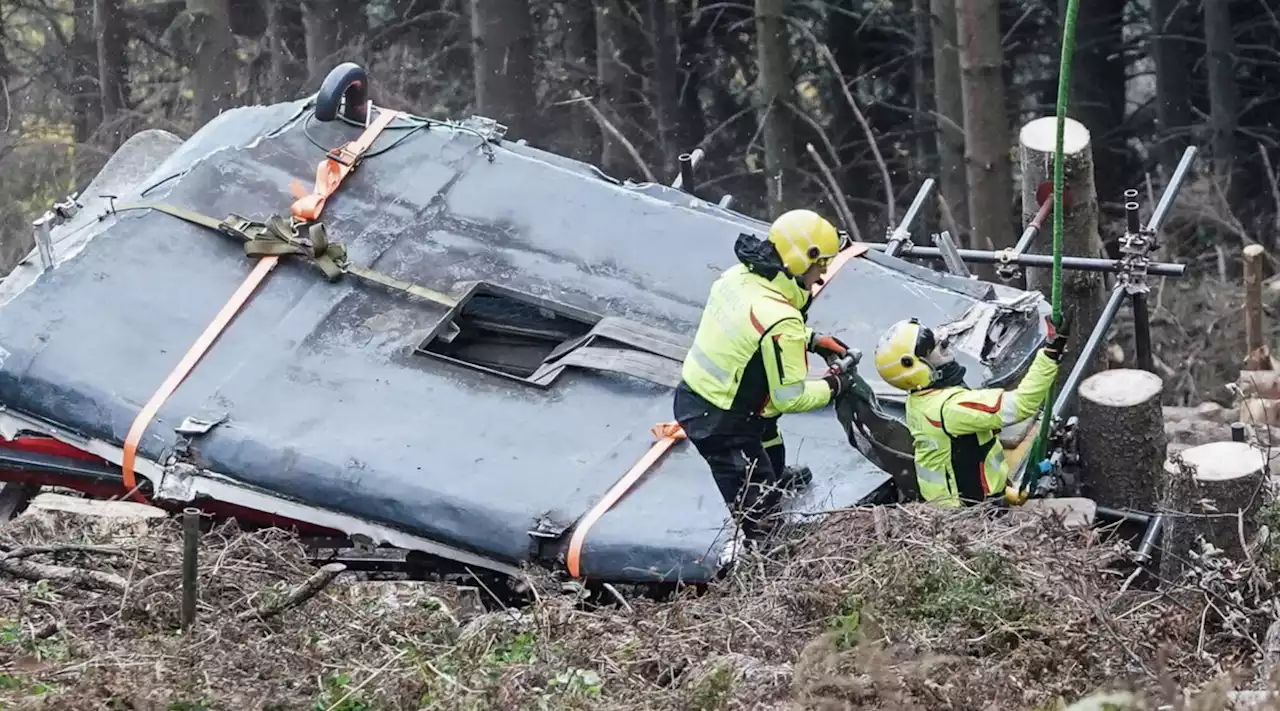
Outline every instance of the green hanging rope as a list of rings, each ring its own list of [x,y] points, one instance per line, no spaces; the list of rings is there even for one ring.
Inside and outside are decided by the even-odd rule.
[[[1078,14],[1079,0],[1069,0],[1065,14],[1056,109],[1056,141],[1054,154],[1053,211],[1053,258],[1051,295],[1052,317],[1055,326],[1062,324],[1062,292],[1064,153],[1064,138],[1071,65],[1074,50],[1076,19]],[[1050,391],[1042,413],[1039,432],[1026,461],[1026,483],[1025,491],[1028,495],[1033,491],[1041,472],[1040,465],[1044,458],[1051,427],[1052,405],[1057,393],[1056,384]]]

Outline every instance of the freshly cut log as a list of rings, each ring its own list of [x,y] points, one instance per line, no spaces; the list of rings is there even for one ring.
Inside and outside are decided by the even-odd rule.
[[[1099,213],[1089,129],[1079,121],[1067,118],[1064,125],[1063,158],[1064,187],[1063,232],[1063,255],[1097,258],[1102,255],[1103,248],[1099,232]],[[1019,134],[1022,181],[1022,225],[1026,226],[1037,213],[1043,200],[1052,200],[1057,126],[1056,116],[1045,116],[1025,124]],[[1062,364],[1062,372],[1070,372],[1106,302],[1105,285],[1101,273],[1063,270],[1063,305],[1073,305],[1077,308],[1066,355]],[[1052,213],[1038,232],[1029,253],[1052,254]],[[1050,297],[1051,270],[1047,268],[1027,269],[1027,288],[1037,289]],[[1100,349],[1085,374],[1097,372],[1105,364],[1106,352]]]
[[[1081,456],[1082,494],[1105,506],[1149,512],[1155,509],[1158,476],[1167,457],[1167,442],[1161,404],[1163,381],[1158,375],[1140,369],[1114,369],[1100,372],[1084,380],[1079,391],[1079,448]]]
[[[1173,581],[1190,564],[1190,551],[1199,550],[1198,539],[1204,540],[1237,560],[1243,559],[1245,552],[1243,546],[1257,531],[1257,512],[1267,497],[1267,459],[1262,449],[1243,442],[1226,441],[1212,443],[1187,449],[1170,456],[1164,467],[1164,480],[1161,485],[1160,506],[1166,517],[1161,555],[1160,574],[1165,581]]]

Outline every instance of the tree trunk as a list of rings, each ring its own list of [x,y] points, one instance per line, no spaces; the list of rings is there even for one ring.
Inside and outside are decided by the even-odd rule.
[[[1125,175],[1123,137],[1116,133],[1123,125],[1125,114],[1126,69],[1123,37],[1125,0],[1084,0],[1080,4],[1076,34],[1077,41],[1069,90],[1069,115],[1083,123],[1094,137],[1092,148],[1098,192],[1105,203],[1119,201],[1126,186],[1119,182]],[[1060,0],[1060,18],[1065,14],[1066,0]],[[1100,140],[1103,135],[1112,135],[1111,141]],[[1056,41],[1053,49],[1061,50]]]
[[[304,26],[308,73],[307,86],[311,88],[318,88],[325,75],[339,63],[339,48],[338,25],[341,21],[340,4],[339,0],[301,0],[302,8],[302,21]]]
[[[1082,124],[1068,117],[1064,132],[1064,186],[1063,255],[1098,257],[1102,251],[1089,131]],[[1022,173],[1022,214],[1024,223],[1029,222],[1039,209],[1039,194],[1051,200],[1057,125],[1055,117],[1043,117],[1024,125],[1019,136]],[[1063,373],[1070,371],[1106,304],[1105,282],[1101,273],[1063,269],[1063,311],[1073,306],[1076,310],[1066,356],[1061,365]],[[1028,288],[1040,290],[1047,297],[1051,296],[1051,269],[1026,269]],[[1052,254],[1052,213],[1040,231],[1040,248],[1034,252]],[[1101,348],[1086,374],[1095,372],[1104,365],[1104,355]]]
[[[236,79],[237,61],[234,51],[234,39],[231,33],[228,0],[187,0],[187,9],[192,17],[192,53],[196,60],[193,70],[193,91],[194,95],[193,127],[196,131],[232,105],[236,92]]]
[[[1154,62],[1156,77],[1156,113],[1162,162],[1168,175],[1171,175],[1188,142],[1187,130],[1191,122],[1191,78],[1185,38],[1190,35],[1189,6],[1180,0],[1149,0],[1151,31],[1149,53]]]
[[[914,107],[913,128],[915,134],[912,183],[917,186],[937,174],[937,163],[938,143],[936,134],[931,131],[932,123],[930,116],[934,109],[933,60],[931,49],[931,36],[929,0],[912,0],[913,34],[913,71],[912,76]],[[940,216],[936,210],[922,210],[918,225],[918,233],[926,235],[934,233]]]
[[[1207,54],[1206,61],[1208,76],[1214,172],[1216,179],[1224,183],[1224,191],[1231,210],[1242,219],[1246,200],[1245,186],[1246,182],[1235,177],[1237,115],[1239,111],[1239,97],[1235,71],[1233,30],[1229,3],[1223,0],[1217,2],[1207,1],[1202,3]]]
[[[638,26],[627,10],[632,4],[614,0],[595,0],[596,18],[599,110],[643,155],[644,149],[640,131],[645,122],[641,79],[637,71],[641,57]],[[620,141],[608,131],[602,129],[601,167],[606,173],[620,178],[640,173],[634,159]]]
[[[268,0],[268,44],[271,57],[268,94],[270,101],[278,101],[303,93],[307,74],[307,55],[306,34],[303,24],[303,14],[300,0]]]
[[[1001,70],[1003,63],[998,4],[985,0],[957,0],[957,33],[966,134],[966,173],[969,190],[969,212],[973,226],[975,248],[996,249],[1013,246],[1017,236],[1016,227],[1012,218],[1012,169],[1009,158],[1010,133],[1006,108],[1006,92]]]
[[[472,0],[473,61],[478,112],[508,126],[512,138],[526,138],[539,141],[534,90],[533,28],[527,0]]]
[[[763,124],[763,136],[767,177],[769,218],[773,218],[792,207],[798,186],[795,170],[794,140],[795,140],[793,107],[795,103],[794,83],[791,77],[791,58],[788,39],[789,33],[785,16],[788,0],[755,0],[759,75],[757,88],[759,119]]]
[[[977,242],[971,238],[968,203],[969,196],[965,162],[965,149],[964,110],[957,40],[957,20],[955,0],[931,0],[932,43],[934,74],[935,115],[939,164],[938,193],[944,200],[959,233],[956,238],[961,244],[979,248]]]
[[[103,122],[111,125],[104,139],[108,147],[115,148],[128,138],[126,127],[117,121],[119,113],[128,107],[128,82],[126,50],[128,36],[121,12],[120,0],[95,0],[93,20],[97,46],[99,96],[101,100]]]
[[[1082,494],[1105,506],[1148,512],[1155,510],[1159,473],[1166,458],[1167,440],[1164,429],[1161,402],[1163,382],[1156,374],[1136,369],[1114,369],[1101,372],[1083,381],[1079,391],[1080,410],[1078,439],[1082,464]]]
[[[653,40],[654,72],[652,79],[654,105],[662,170],[661,175],[672,180],[678,168],[678,155],[691,149],[688,138],[682,135],[679,104],[680,92],[678,68],[678,6],[670,0],[647,0],[649,32]]]
[[[4,42],[0,41],[0,89],[3,93],[0,98],[0,133],[7,131],[11,126],[13,113],[11,96],[8,89],[12,75],[12,70],[9,59],[4,47]],[[7,37],[3,16],[0,14],[0,40]]]
[[[1242,534],[1246,540],[1254,536],[1258,528],[1257,511],[1267,498],[1264,491],[1266,463],[1263,451],[1245,442],[1217,442],[1184,450],[1171,456],[1164,466],[1160,500],[1161,509],[1166,511],[1160,569],[1161,579],[1173,582],[1186,568],[1192,551],[1198,552],[1197,537],[1201,537],[1236,560],[1243,560]]]
[[[596,49],[595,13],[591,0],[566,0],[562,6],[564,22],[564,52],[569,85],[584,95],[590,95],[597,64]],[[596,121],[584,107],[569,104],[552,110],[558,112],[564,112],[564,121],[570,128],[571,133],[567,143],[567,154],[582,161],[593,161],[598,154],[601,130]]]
[[[690,144],[689,149],[700,142],[706,134],[708,117],[703,108],[700,94],[703,78],[714,73],[706,54],[706,31],[700,31],[698,24],[683,21],[682,17],[688,12],[691,4],[688,0],[682,0],[677,6],[681,10],[677,17],[677,23],[681,30],[679,41],[679,75],[680,91],[678,95],[681,129],[681,134]]]
[[[73,50],[71,59],[72,75],[72,105],[74,109],[73,125],[74,138],[77,143],[88,142],[99,126],[103,115],[101,94],[98,90],[97,36],[94,28],[95,0],[73,0]]]

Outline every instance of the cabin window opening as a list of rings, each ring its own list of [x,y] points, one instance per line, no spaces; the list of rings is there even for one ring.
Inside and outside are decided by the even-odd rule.
[[[571,350],[587,336],[600,317],[585,311],[494,284],[481,282],[470,290],[417,348],[419,354],[526,382],[550,358]]]

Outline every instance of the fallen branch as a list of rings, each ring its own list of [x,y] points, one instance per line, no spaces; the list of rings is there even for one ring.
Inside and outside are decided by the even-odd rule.
[[[245,611],[236,616],[238,620],[243,621],[256,617],[265,620],[288,610],[300,607],[326,587],[338,575],[346,570],[346,566],[341,563],[331,563],[323,566],[281,600],[270,602],[258,608]]]
[[[0,553],[0,560],[15,560],[43,554],[55,554],[72,552],[122,556],[127,552],[117,547],[107,546],[67,544],[69,545],[45,546],[23,546],[7,552]]]
[[[60,624],[56,621],[49,621],[43,625],[34,629],[31,635],[31,639],[35,641],[47,639],[60,631]]]
[[[67,583],[79,586],[111,590],[122,594],[127,586],[126,580],[118,575],[97,571],[20,561],[7,558],[0,558],[0,570],[17,577],[33,581],[48,580]]]

